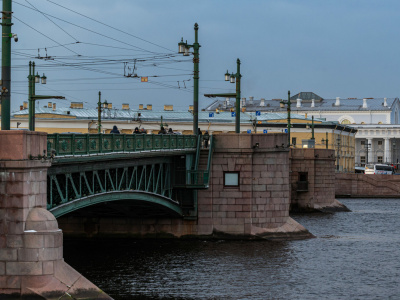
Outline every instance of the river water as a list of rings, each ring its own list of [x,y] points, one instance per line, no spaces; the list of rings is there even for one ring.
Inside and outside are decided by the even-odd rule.
[[[115,299],[312,299],[400,299],[400,199],[339,199],[353,212],[330,214],[293,215],[292,217],[306,227],[317,238],[299,241],[274,242],[266,241],[213,241],[143,240],[112,240],[98,241],[65,239],[64,244],[64,257],[67,262]]]

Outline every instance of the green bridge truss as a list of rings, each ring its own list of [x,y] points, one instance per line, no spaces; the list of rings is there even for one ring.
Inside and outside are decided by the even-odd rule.
[[[48,209],[57,217],[92,205],[119,200],[145,203],[166,210],[172,215],[185,216],[193,215],[195,210],[194,191],[185,190],[186,174],[191,168],[197,148],[196,136],[180,135],[149,135],[141,134],[137,135],[115,134],[50,134],[47,140],[48,154],[51,154],[52,166],[48,171],[47,200]]]

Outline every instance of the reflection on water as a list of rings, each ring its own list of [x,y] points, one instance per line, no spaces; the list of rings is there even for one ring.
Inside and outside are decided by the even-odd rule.
[[[400,299],[400,251],[398,247],[400,240],[400,199],[347,199],[341,201],[353,211],[326,215],[314,214],[305,216],[297,215],[293,217],[312,232],[317,238],[300,241],[279,242],[259,241],[225,241],[127,240],[122,239],[101,241],[81,240],[65,240],[64,256],[66,261],[109,294],[116,299],[368,299]]]

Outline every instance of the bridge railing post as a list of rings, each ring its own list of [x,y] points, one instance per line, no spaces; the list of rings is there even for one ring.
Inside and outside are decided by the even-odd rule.
[[[89,144],[90,138],[90,134],[87,134],[86,137],[86,148],[85,146],[86,150],[86,154],[89,154],[90,153],[89,150],[90,152],[89,148],[90,150]]]

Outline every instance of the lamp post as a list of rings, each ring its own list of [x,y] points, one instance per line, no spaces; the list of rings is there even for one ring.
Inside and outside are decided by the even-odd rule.
[[[28,82],[29,88],[28,92],[29,108],[29,130],[31,131],[35,131],[35,101],[37,100],[52,99],[65,99],[65,97],[61,96],[36,95],[35,90],[35,85],[41,81],[42,85],[47,83],[47,77],[43,74],[42,78],[38,75],[40,74],[34,75],[35,71],[35,63],[30,61],[29,64],[29,69]]]
[[[340,169],[340,152],[341,140],[340,135],[337,139],[337,171],[341,170]]]
[[[194,83],[193,106],[193,134],[198,135],[198,107],[199,85],[199,48],[201,47],[198,41],[198,28],[199,28],[196,22],[194,26],[195,34],[195,41],[193,45],[186,44],[188,43],[183,41],[183,37],[178,44],[179,48],[178,52],[183,54],[185,56],[190,56],[189,49],[193,47],[193,51],[194,77],[193,75]]]
[[[11,85],[11,40],[14,36],[14,40],[17,41],[16,35],[11,34],[12,18],[12,0],[3,0],[2,13],[2,55],[2,66],[1,77],[2,83],[1,106],[1,130],[10,130],[10,121],[11,107],[10,103]]]
[[[101,133],[101,113],[103,110],[108,108],[108,103],[106,99],[104,102],[101,102],[101,93],[99,90],[98,96],[99,94],[99,99],[97,105],[98,103],[98,133]]]
[[[366,164],[368,164],[368,154],[371,144],[370,144],[367,142],[364,146],[366,150]]]
[[[326,132],[326,139],[322,139],[321,142],[326,144],[326,149],[328,149],[328,140],[329,142],[328,137],[328,132]]]
[[[291,108],[290,93],[290,89],[288,92],[288,99],[289,100],[285,101],[284,100],[280,102],[280,107],[283,108],[284,108],[286,104],[287,108],[287,114],[288,112],[287,120],[287,124],[288,142],[288,146],[289,148],[291,144],[290,137],[291,119]]]
[[[397,170],[396,157],[396,152],[395,154],[396,146],[396,142],[394,137],[392,144],[393,148],[392,152],[393,154],[392,163],[394,167],[395,165]]]
[[[225,81],[229,81],[231,83],[235,83],[236,81],[236,95],[235,110],[236,114],[235,119],[235,131],[236,133],[240,133],[240,106],[241,88],[240,84],[241,82],[241,78],[242,76],[240,72],[240,60],[238,57],[237,62],[237,72],[235,73],[229,74],[228,70],[225,75]]]

